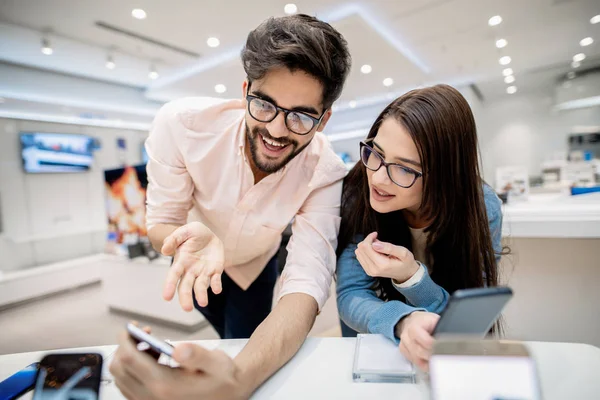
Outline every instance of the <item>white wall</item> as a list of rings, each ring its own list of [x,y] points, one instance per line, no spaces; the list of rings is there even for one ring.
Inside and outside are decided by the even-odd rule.
[[[82,256],[103,251],[106,233],[104,194],[104,169],[117,168],[121,166],[116,146],[116,138],[121,137],[127,140],[126,164],[141,164],[141,146],[146,136],[146,132],[93,127],[57,124],[42,122],[0,119],[0,207],[3,231],[0,235],[0,270],[14,270]],[[21,131],[55,132],[84,134],[101,139],[102,148],[94,154],[94,164],[89,172],[68,174],[27,174],[23,171],[20,153],[19,135]]]

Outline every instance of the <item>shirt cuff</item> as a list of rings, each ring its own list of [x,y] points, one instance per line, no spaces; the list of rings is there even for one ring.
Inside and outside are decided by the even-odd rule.
[[[426,273],[425,268],[418,260],[417,262],[420,267],[413,275],[413,276],[406,281],[402,283],[398,283],[393,279],[392,278],[392,283],[395,287],[397,289],[405,289],[413,286],[419,283],[423,278],[425,274]]]

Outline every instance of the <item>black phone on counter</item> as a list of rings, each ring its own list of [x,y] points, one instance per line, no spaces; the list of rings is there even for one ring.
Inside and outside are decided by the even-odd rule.
[[[31,390],[34,386],[39,366],[38,362],[29,365],[10,376],[1,382],[0,383],[0,400],[11,400],[16,399]]]
[[[47,355],[40,361],[40,365],[36,380],[35,388],[33,396],[33,400],[98,400],[100,396],[100,388],[103,359],[101,354],[95,353],[66,353],[64,354],[51,354]]]
[[[490,288],[484,288],[464,289],[455,291],[450,298],[446,307],[443,311],[433,333],[434,338],[443,335],[464,336],[484,338],[499,317],[504,307],[513,296],[512,288],[506,287],[492,287]]]

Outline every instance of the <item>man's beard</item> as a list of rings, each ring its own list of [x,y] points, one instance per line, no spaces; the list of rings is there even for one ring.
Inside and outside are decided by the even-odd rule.
[[[269,174],[279,171],[282,168],[310,144],[310,140],[303,146],[299,148],[299,145],[297,141],[286,138],[276,139],[269,134],[268,130],[257,127],[252,128],[252,134],[249,127],[246,123],[246,136],[249,143],[252,160],[257,169],[264,173]],[[262,140],[261,136],[267,139],[290,146],[292,150],[282,161],[271,160],[263,160],[259,159],[259,145],[258,141]]]

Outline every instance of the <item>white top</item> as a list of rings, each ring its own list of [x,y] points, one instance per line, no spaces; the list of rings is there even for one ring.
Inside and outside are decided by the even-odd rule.
[[[428,399],[428,390],[426,384],[356,383],[352,382],[352,368],[356,338],[308,338],[298,354],[255,393],[252,399],[283,399],[287,400],[348,399]],[[597,399],[600,392],[600,380],[597,375],[600,370],[600,349],[590,345],[564,343],[526,342],[537,363],[544,400],[585,399]],[[35,352],[0,356],[0,380],[4,379],[15,372],[33,362],[40,360],[45,352]],[[238,354],[248,340],[213,340],[196,342],[210,349],[219,348],[231,356]],[[123,397],[113,383],[102,384],[101,399],[122,399]],[[94,351],[109,355],[114,351],[115,346],[102,346],[97,348],[71,349],[67,351]]]

